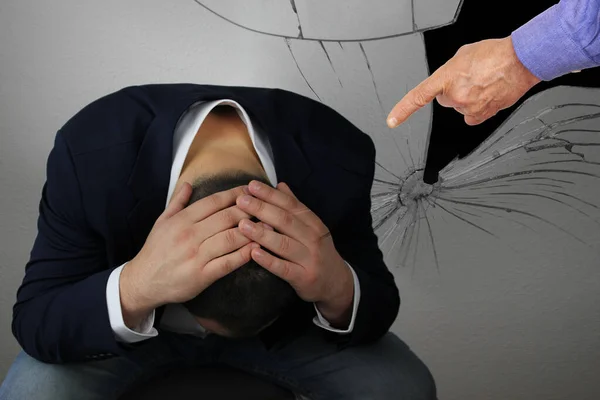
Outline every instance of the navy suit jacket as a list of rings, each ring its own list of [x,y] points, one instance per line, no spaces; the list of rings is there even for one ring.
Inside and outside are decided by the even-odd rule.
[[[164,211],[172,161],[173,133],[180,116],[194,103],[202,100],[233,99],[243,106],[252,118],[267,134],[272,147],[278,180],[288,184],[300,200],[316,213],[330,229],[338,252],[354,268],[361,285],[361,299],[353,332],[348,335],[331,334],[323,329],[323,335],[343,346],[360,345],[377,339],[386,333],[397,316],[400,300],[393,276],[386,267],[373,230],[370,209],[370,191],[374,177],[375,149],[371,139],[336,112],[322,104],[293,93],[277,89],[180,84],[127,87],[95,101],[80,111],[59,130],[47,163],[47,178],[40,203],[37,235],[13,311],[13,333],[24,350],[33,357],[45,362],[59,363],[100,359],[123,354],[146,343],[124,344],[116,341],[109,322],[106,298],[107,280],[113,269],[133,258],[141,248],[156,219]],[[300,302],[263,335],[266,341],[297,334],[310,325],[315,312],[311,304]]]

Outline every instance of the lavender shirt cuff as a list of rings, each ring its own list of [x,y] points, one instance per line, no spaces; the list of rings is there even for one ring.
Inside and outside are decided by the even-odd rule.
[[[551,80],[567,73],[595,66],[594,62],[573,39],[565,31],[560,15],[558,5],[555,5],[539,15],[512,33],[513,46],[519,59],[528,70],[541,80]]]

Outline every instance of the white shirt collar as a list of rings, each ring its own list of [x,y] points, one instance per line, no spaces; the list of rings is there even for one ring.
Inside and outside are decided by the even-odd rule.
[[[197,132],[207,116],[216,106],[223,105],[229,105],[235,108],[238,114],[246,126],[255,149],[269,180],[274,187],[277,183],[277,178],[273,158],[272,150],[267,136],[259,127],[254,125],[247,113],[241,105],[233,100],[224,99],[207,102],[199,102],[192,105],[180,119],[175,129],[173,140],[173,160],[168,191],[166,204],[168,204],[173,194],[188,152]]]

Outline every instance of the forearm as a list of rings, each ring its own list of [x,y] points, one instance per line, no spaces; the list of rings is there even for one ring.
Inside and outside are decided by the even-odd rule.
[[[515,31],[511,35],[515,51],[519,59],[528,70],[542,80],[550,80],[570,72],[600,65],[600,0],[562,0],[560,3],[550,8]]]

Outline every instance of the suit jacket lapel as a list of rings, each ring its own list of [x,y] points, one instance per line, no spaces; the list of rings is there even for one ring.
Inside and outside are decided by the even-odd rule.
[[[138,250],[142,247],[155,221],[164,210],[169,181],[170,167],[172,160],[172,134],[161,119],[155,119],[147,133],[139,152],[137,160],[129,180],[129,186],[138,200],[137,204],[130,214],[128,219],[134,242],[134,248]]]
[[[156,220],[164,210],[169,183],[173,153],[173,133],[179,118],[193,103],[202,99],[201,93],[195,94],[185,90],[177,90],[177,85],[156,85],[154,86],[146,87],[149,97],[142,99],[152,110],[155,116],[147,131],[139,150],[138,155],[128,182],[130,188],[138,201],[128,218],[135,249],[139,251],[143,245]],[[149,90],[153,88],[157,89],[155,91]]]

